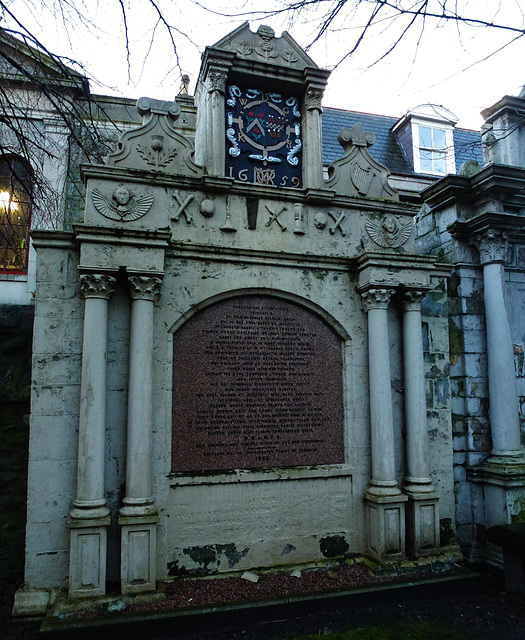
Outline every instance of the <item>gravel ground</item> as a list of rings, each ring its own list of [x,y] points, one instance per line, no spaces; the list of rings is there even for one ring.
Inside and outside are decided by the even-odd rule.
[[[478,582],[463,587],[459,594],[453,583],[442,585],[433,592],[415,587],[409,593],[392,591],[342,601],[330,600],[313,602],[290,608],[274,608],[264,613],[256,609],[240,612],[231,612],[209,617],[177,619],[145,624],[137,622],[130,626],[107,629],[67,631],[59,634],[38,635],[38,624],[9,621],[12,595],[4,594],[0,600],[0,638],[11,640],[41,640],[94,638],[101,640],[116,638],[152,640],[284,640],[307,634],[323,635],[329,632],[385,624],[396,624],[422,621],[443,623],[452,628],[469,633],[474,640],[525,640],[525,599],[504,592],[503,582],[499,577],[483,572]],[[195,598],[190,591],[179,592],[176,586],[169,598]],[[326,575],[322,578],[331,584],[342,579],[340,573],[338,577]],[[230,585],[227,590],[234,595],[237,588]],[[194,593],[199,595],[199,588],[193,584]]]

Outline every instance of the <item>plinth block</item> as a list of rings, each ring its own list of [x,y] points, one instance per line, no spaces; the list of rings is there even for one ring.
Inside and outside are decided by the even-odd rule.
[[[404,557],[405,553],[405,504],[408,498],[404,495],[400,494],[392,496],[378,496],[366,492],[365,496],[367,529],[367,540],[368,552],[374,559],[381,560],[394,557]]]
[[[122,517],[118,520],[122,527],[121,534],[121,589],[123,594],[135,594],[155,590],[156,564],[156,529],[158,518],[134,518]]]
[[[413,493],[407,492],[408,502],[406,509],[407,547],[408,554],[414,557],[418,557],[435,554],[439,553],[440,539],[439,516],[439,497],[434,493]]]

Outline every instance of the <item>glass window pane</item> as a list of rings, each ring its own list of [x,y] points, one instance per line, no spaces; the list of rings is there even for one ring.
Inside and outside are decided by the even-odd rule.
[[[432,156],[432,152],[420,150],[420,170],[424,172],[432,172],[433,170]]]
[[[433,129],[433,149],[446,149],[446,143],[445,130],[439,129]]]
[[[446,159],[444,153],[433,152],[433,159],[434,171],[444,174],[446,173]]]
[[[419,127],[419,147],[432,148],[432,131],[430,127],[420,126]]]

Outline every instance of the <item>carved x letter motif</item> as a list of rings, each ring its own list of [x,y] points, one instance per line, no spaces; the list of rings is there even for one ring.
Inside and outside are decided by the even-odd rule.
[[[338,218],[333,214],[331,212],[327,212],[330,217],[334,220],[334,224],[329,228],[330,233],[333,235],[338,228],[344,238],[346,234],[342,226],[341,227],[341,223],[345,217],[345,213],[341,213]]]
[[[176,201],[178,203],[179,207],[175,215],[171,217],[172,222],[173,221],[177,223],[182,213],[185,216],[187,224],[190,224],[192,220],[192,215],[185,209],[194,198],[194,195],[189,194],[183,202],[179,191],[174,191],[172,196]]]
[[[270,214],[270,217],[265,226],[268,227],[272,224],[273,220],[274,222],[275,220],[283,232],[286,231],[286,226],[283,225],[278,218],[280,214],[287,210],[287,207],[283,206],[280,211],[276,213],[269,209],[269,207],[265,205],[267,210]]]

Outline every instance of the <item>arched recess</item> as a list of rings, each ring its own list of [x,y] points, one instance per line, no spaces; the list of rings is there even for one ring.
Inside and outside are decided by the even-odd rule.
[[[172,471],[176,473],[221,472],[240,468],[255,469],[341,464],[345,462],[344,395],[343,372],[344,366],[343,345],[349,341],[348,333],[332,316],[309,301],[289,293],[265,289],[242,289],[205,300],[184,315],[173,327],[173,356]]]

